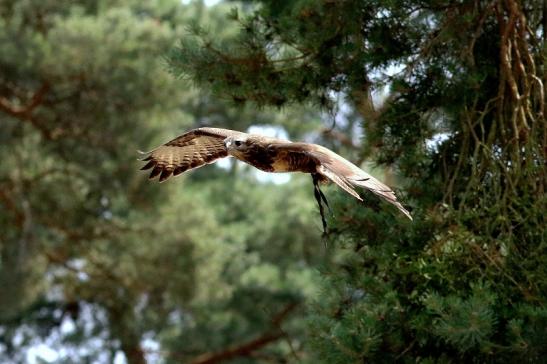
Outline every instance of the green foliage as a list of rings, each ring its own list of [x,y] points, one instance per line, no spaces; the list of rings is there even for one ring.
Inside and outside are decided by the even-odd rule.
[[[388,66],[394,54],[398,57],[410,56],[416,45],[416,40],[411,38],[416,29],[407,34],[408,29],[396,26],[395,19],[406,9],[400,9],[399,4],[347,1],[341,2],[304,0],[300,1],[279,1],[263,2],[256,12],[242,13],[234,8],[230,17],[240,26],[240,32],[229,38],[218,41],[215,34],[200,28],[193,29],[194,37],[185,38],[179,47],[173,51],[169,58],[174,71],[200,85],[206,85],[216,94],[232,100],[239,105],[250,100],[259,105],[282,105],[311,100],[323,104],[329,101],[329,92],[346,90],[347,85],[356,86],[368,82],[366,69]],[[360,43],[364,36],[368,45]],[[375,16],[382,13],[394,16]],[[418,20],[416,28],[423,26]],[[376,4],[380,9],[373,9]]]
[[[442,297],[435,293],[427,295],[423,300],[425,307],[436,317],[433,321],[433,325],[431,329],[433,335],[441,338],[462,352],[465,352],[478,346],[482,347],[482,350],[488,350],[489,341],[488,340],[492,334],[496,323],[495,314],[493,310],[493,304],[496,299],[495,295],[489,291],[487,287],[477,286],[471,286],[471,297],[463,299],[458,296],[454,295]]]

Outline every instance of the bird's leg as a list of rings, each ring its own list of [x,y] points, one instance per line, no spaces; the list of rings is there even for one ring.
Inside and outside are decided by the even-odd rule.
[[[324,202],[328,209],[330,214],[333,215],[332,209],[331,209],[329,203],[328,205],[328,201],[319,186],[319,184],[320,178],[315,174],[313,174],[314,184],[314,189],[316,194],[319,193],[319,195],[322,201]],[[319,202],[318,200],[319,204],[322,204]]]
[[[327,224],[324,213],[323,203],[324,201],[326,205],[329,209],[329,211],[331,211],[330,206],[329,206],[326,198],[322,192],[319,187],[319,178],[317,174],[313,173],[312,176],[314,187],[314,195],[319,207],[319,211],[321,216],[323,228],[323,234],[326,235],[328,234]]]
[[[326,235],[328,234],[327,229],[327,225],[326,220],[324,214],[324,210],[319,191],[318,187],[315,187],[314,192],[315,197],[318,204],[319,210],[321,217],[323,228],[323,234]]]
[[[324,202],[328,209],[330,214],[333,215],[333,213],[327,200],[321,189],[319,188],[319,184],[317,184],[316,187],[317,191],[319,191],[320,196],[323,202]]]

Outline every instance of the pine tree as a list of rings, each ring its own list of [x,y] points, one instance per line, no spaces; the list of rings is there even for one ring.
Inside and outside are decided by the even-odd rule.
[[[0,1],[0,363],[26,362],[29,350],[41,344],[56,354],[55,362],[112,362],[121,355],[130,363],[142,363],[152,356],[167,362],[209,362],[229,356],[234,347],[253,353],[267,344],[269,358],[291,357],[291,347],[299,351],[304,322],[295,312],[315,288],[315,268],[324,258],[309,242],[317,240],[321,230],[314,225],[313,202],[302,179],[283,186],[258,183],[252,172],[241,167],[236,179],[232,170],[208,167],[161,185],[149,182],[140,169],[137,150],[151,148],[187,130],[206,123],[245,130],[250,125],[278,120],[292,135],[303,135],[320,122],[316,112],[300,108],[286,109],[287,119],[268,110],[236,109],[214,97],[199,94],[167,72],[164,57],[191,21],[203,24],[223,38],[238,29],[226,20],[227,7],[208,8],[199,1],[185,6],[179,0],[139,1]],[[290,345],[285,337],[290,334],[295,340]],[[287,202],[282,198],[290,193],[292,198]]]
[[[298,1],[248,1],[247,11],[232,10],[231,17],[241,29],[229,39],[217,40],[213,34],[197,26],[170,55],[171,69],[200,87],[239,105],[276,106],[309,103],[333,109],[332,94],[341,93],[361,117],[365,136],[361,153],[397,174],[404,202],[413,207],[414,223],[407,223],[367,194],[365,207],[341,197],[335,199],[332,243],[336,263],[325,268],[323,293],[310,313],[308,332],[310,350],[316,353],[316,359],[329,363],[410,361],[445,362],[540,362],[547,354],[547,278],[545,170],[546,155],[545,98],[546,10],[539,2],[499,1],[348,1],[302,0]],[[371,94],[388,86],[389,92],[381,107],[375,107]]]

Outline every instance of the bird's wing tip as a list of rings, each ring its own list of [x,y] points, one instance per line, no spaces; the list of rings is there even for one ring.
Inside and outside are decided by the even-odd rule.
[[[404,208],[400,209],[403,214],[407,217],[412,221],[413,221],[413,217],[411,215],[409,211]]]
[[[148,152],[145,152],[138,150],[137,151],[139,155],[139,156],[137,159],[137,160],[142,161],[148,161],[152,159],[152,154],[151,156],[152,151]]]

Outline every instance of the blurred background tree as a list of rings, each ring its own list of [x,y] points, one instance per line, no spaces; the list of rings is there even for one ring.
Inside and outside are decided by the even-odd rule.
[[[537,2],[497,1],[331,1],[325,0],[253,1],[208,7],[198,1],[185,5],[176,0],[138,1],[1,1],[0,8],[0,281],[0,358],[4,362],[160,362],[187,363],[443,361],[538,362],[547,354],[545,194],[545,28],[547,8]],[[398,185],[404,204],[413,208],[414,222],[409,223],[369,194],[362,206],[334,189],[327,191],[335,212],[329,222],[333,232],[325,248],[309,179],[298,175],[281,185],[239,164],[204,168],[160,185],[148,182],[138,169],[136,149],[148,149],[190,128],[203,125],[277,132],[295,139],[320,142],[369,167],[392,185]]]
[[[202,24],[221,38],[237,34],[238,27],[227,19],[228,7],[208,7],[198,1],[184,6],[178,1],[57,2],[59,1],[0,1],[0,151],[2,158],[0,173],[0,362],[35,362],[39,359],[56,362],[128,362],[162,361],[185,362],[209,359],[211,355],[262,338],[268,339],[256,348],[271,344],[263,356],[284,357],[302,348],[303,320],[293,313],[303,300],[314,295],[317,279],[316,266],[324,260],[311,189],[302,178],[277,187],[273,182],[258,183],[255,174],[245,169],[232,173],[237,166],[222,168],[209,167],[162,186],[149,182],[139,170],[137,149],[150,148],[198,125],[216,125],[244,130],[252,125],[269,124],[296,137],[310,133],[322,122],[318,112],[301,107],[287,108],[283,114],[266,109],[236,108],[222,100],[192,89],[168,73],[164,57],[191,24]]]

